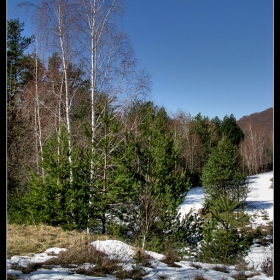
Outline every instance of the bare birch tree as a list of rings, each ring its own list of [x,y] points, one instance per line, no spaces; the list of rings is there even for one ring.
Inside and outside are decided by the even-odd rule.
[[[111,121],[122,116],[124,109],[134,97],[149,91],[150,83],[149,76],[145,70],[139,70],[130,41],[123,28],[122,17],[125,5],[123,0],[82,0],[78,2],[73,0],[43,0],[34,5],[27,3],[28,7],[34,7],[35,14],[34,18],[39,31],[37,35],[44,39],[41,46],[48,53],[52,54],[56,51],[61,59],[61,67],[60,71],[63,75],[60,89],[53,87],[52,92],[56,97],[58,108],[56,112],[58,119],[63,119],[69,136],[68,145],[68,158],[70,169],[70,183],[73,179],[73,171],[71,167],[74,158],[72,154],[73,145],[72,118],[73,109],[77,104],[75,97],[76,92],[71,83],[71,65],[78,63],[86,73],[84,77],[90,81],[89,95],[90,99],[90,142],[91,155],[95,155],[102,138],[109,136],[103,133],[102,117],[108,107],[113,108],[114,114],[110,115]],[[100,179],[92,156],[90,163],[90,172],[88,176],[92,186],[94,181]],[[103,179],[109,178],[106,154],[105,152],[102,159],[98,158],[99,163],[104,160],[104,174]],[[106,96],[106,106],[96,109],[100,95]],[[113,152],[118,143],[114,143],[115,147],[110,147]],[[78,98],[82,98],[80,92]],[[84,93],[89,89],[85,88]],[[102,193],[106,193],[103,188]]]
[[[102,140],[97,138],[103,134],[97,133],[97,129],[102,128],[102,123],[101,118],[108,106],[114,107],[114,113],[111,117],[111,121],[122,114],[125,107],[130,102],[132,97],[149,90],[149,75],[144,71],[137,71],[137,62],[129,40],[123,28],[122,17],[125,7],[123,0],[111,0],[107,1],[97,0],[81,0],[81,5],[77,6],[75,12],[77,16],[76,26],[79,42],[76,46],[76,50],[90,80],[90,101],[91,117],[90,121],[91,139],[91,154],[94,155],[97,145]],[[106,106],[102,109],[97,110],[98,96],[106,94]],[[93,184],[96,174],[93,157],[90,163],[90,182]],[[106,173],[106,158],[104,158],[104,173]]]
[[[79,15],[79,23],[77,31],[81,34],[79,51],[82,62],[90,78],[91,119],[91,130],[92,152],[94,148],[94,143],[96,136],[96,130],[99,126],[99,122],[96,112],[96,106],[97,94],[105,93],[108,98],[108,104],[114,104],[117,109],[116,114],[120,113],[131,97],[148,90],[149,84],[149,76],[144,72],[140,74],[136,70],[136,60],[128,38],[122,28],[122,17],[124,10],[124,1],[120,0],[112,0],[108,1],[96,0],[82,0],[77,12]],[[91,162],[91,180],[93,176],[93,162]]]
[[[39,163],[40,159],[39,158],[40,153],[42,158],[43,139],[42,124],[42,119],[40,93],[45,86],[42,80],[42,78],[45,73],[45,69],[42,64],[39,60],[36,47],[35,45],[35,50],[32,58],[30,61],[33,65],[29,68],[33,70],[29,73],[32,77],[30,81],[26,84],[23,91],[24,99],[25,99],[23,103],[22,108],[23,117],[29,119],[31,118],[33,123],[33,127],[35,143],[35,149],[36,167],[37,171],[43,175],[44,173],[43,169],[40,171]],[[34,117],[30,116],[30,112],[33,112],[34,109]]]
[[[57,50],[62,60],[63,83],[64,99],[63,103],[65,110],[65,123],[69,137],[68,144],[68,159],[70,167],[70,183],[73,180],[71,167],[72,159],[71,123],[70,118],[70,106],[71,94],[69,86],[68,72],[69,64],[74,58],[74,51],[73,53],[75,43],[74,29],[75,17],[74,6],[78,4],[74,1],[60,0],[48,0],[44,1],[38,1],[36,5],[24,1],[21,5],[26,5],[34,8],[34,18],[39,31],[37,35],[44,36],[45,48],[46,52]]]
[[[247,171],[247,175],[256,174],[265,170],[266,166],[272,162],[272,160],[269,153],[270,149],[269,139],[267,135],[260,129],[249,124],[245,131],[245,138],[240,147],[240,151],[242,156],[243,165],[243,169]]]

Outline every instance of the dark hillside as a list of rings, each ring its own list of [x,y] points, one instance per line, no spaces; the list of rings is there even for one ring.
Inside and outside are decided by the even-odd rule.
[[[240,127],[243,131],[243,132],[251,125],[252,128],[260,130],[265,132],[266,135],[271,136],[273,135],[273,108],[269,108],[261,112],[250,114],[252,115],[247,116],[243,116],[241,119],[237,120],[237,122]]]
[[[269,108],[261,112],[255,113],[248,116],[245,116],[238,120],[237,123],[245,134],[245,138],[240,147],[241,151],[243,168],[245,172],[249,175],[265,172],[269,171],[273,169],[273,141],[274,137],[273,132],[273,108]]]

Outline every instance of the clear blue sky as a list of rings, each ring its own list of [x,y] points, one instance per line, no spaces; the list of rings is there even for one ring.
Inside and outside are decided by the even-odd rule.
[[[210,118],[217,116],[221,119],[226,115],[233,114],[237,120],[246,115],[262,111],[274,106],[274,77],[273,64],[274,60],[273,45],[274,35],[273,0],[129,0],[124,18],[125,27],[141,67],[145,67],[151,75],[152,87],[150,98],[156,105],[164,106],[169,114],[176,113],[177,109],[193,116],[199,113]],[[23,1],[15,0],[7,0],[7,19],[19,17],[25,24],[25,32],[29,31],[30,27],[27,16],[12,12],[15,5]]]

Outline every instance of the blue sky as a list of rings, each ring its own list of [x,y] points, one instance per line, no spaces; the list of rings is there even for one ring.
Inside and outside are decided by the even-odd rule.
[[[151,75],[152,87],[150,98],[157,106],[164,106],[170,115],[180,110],[193,116],[199,113],[210,118],[217,116],[221,119],[226,115],[233,114],[237,120],[246,115],[262,111],[274,106],[273,33],[274,24],[273,17],[273,0],[149,0],[129,0],[124,17],[125,28],[131,40],[132,45],[141,67],[145,67]],[[7,0],[7,19],[19,17],[25,24],[25,31],[29,33],[30,27],[27,16],[13,12],[14,5],[23,1],[13,0]]]

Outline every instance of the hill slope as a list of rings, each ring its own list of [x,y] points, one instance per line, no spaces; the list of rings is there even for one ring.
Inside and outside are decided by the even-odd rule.
[[[264,131],[266,135],[272,136],[273,134],[273,108],[269,108],[261,112],[257,112],[247,116],[244,116],[238,120],[237,121],[238,124],[243,131],[243,132],[251,125],[252,128],[257,129],[261,131]]]

